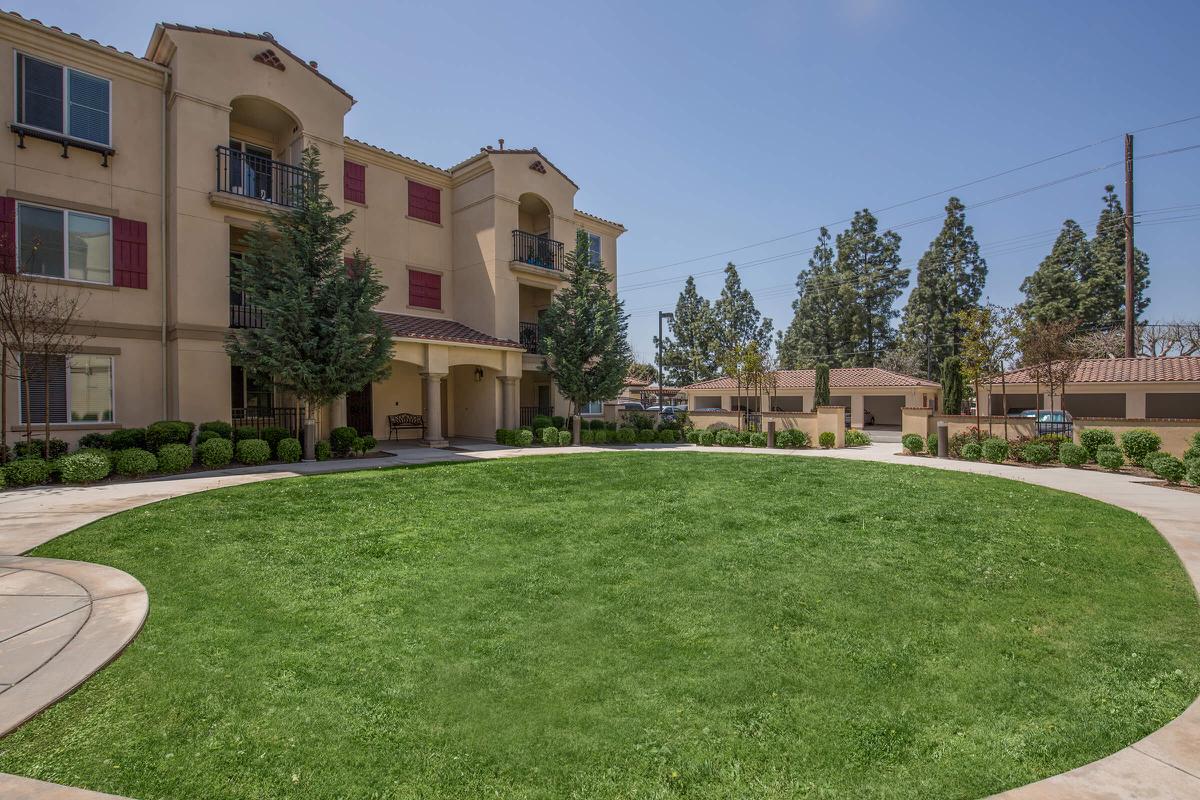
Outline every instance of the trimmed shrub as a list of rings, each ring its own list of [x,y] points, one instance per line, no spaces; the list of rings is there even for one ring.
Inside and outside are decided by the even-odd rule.
[[[581,428],[580,435],[580,445],[591,445],[595,443],[595,431],[590,428]]]
[[[936,433],[928,435],[926,442],[926,448],[929,454],[933,456],[938,456],[938,437]]]
[[[1200,486],[1200,460],[1195,460],[1187,463],[1187,479],[1189,483],[1195,486]]]
[[[1023,447],[1022,452],[1022,460],[1032,464],[1043,464],[1052,460],[1053,454],[1050,446],[1040,442],[1030,442]]]
[[[726,429],[722,429],[716,433],[716,445],[724,447],[731,447],[738,445],[738,437],[735,431]]]
[[[208,469],[220,469],[228,466],[233,459],[233,445],[231,440],[221,437],[206,440],[197,447],[197,457],[201,464]]]
[[[533,441],[533,432],[522,428],[521,430],[517,432],[515,439],[516,446],[521,447],[528,447],[532,445]]]
[[[902,445],[907,452],[911,454],[919,454],[924,450],[925,444],[925,438],[917,434],[905,434],[902,438]]]
[[[1124,466],[1125,460],[1123,453],[1120,449],[1115,446],[1110,445],[1099,447],[1096,452],[1096,463],[1108,470],[1114,471],[1118,471]]]
[[[709,430],[700,431],[698,442],[699,445],[707,447],[715,445],[715,434]]]
[[[820,433],[818,440],[820,447],[827,449],[833,448],[836,444],[836,436],[834,432],[830,431],[825,431]]]
[[[286,429],[279,426],[267,426],[262,429],[259,438],[267,442],[271,449],[272,454],[276,454],[278,444],[281,440],[288,437],[291,433]]]
[[[845,439],[845,445],[849,447],[869,445],[871,441],[869,435],[863,431],[855,429],[846,430]]]
[[[1008,458],[1010,449],[1009,444],[1006,440],[996,437],[992,437],[985,440],[982,445],[982,452],[983,458],[992,463],[1001,463]]]
[[[1200,431],[1191,436],[1190,445],[1185,451],[1181,459],[1186,463],[1193,460],[1200,460]]]
[[[154,454],[144,449],[138,448],[128,448],[117,453],[114,468],[117,473],[124,476],[134,478],[140,478],[158,469],[158,461]]]
[[[678,442],[678,431],[670,428],[664,428],[658,432],[658,441],[662,443],[672,444]]]
[[[316,443],[314,449],[314,454],[317,461],[329,460],[332,456],[332,449],[330,443],[324,439]]]
[[[1062,463],[1067,466],[1080,466],[1087,462],[1088,458],[1087,450],[1083,446],[1070,442],[1064,442],[1059,449],[1059,458]]]
[[[983,447],[977,442],[972,441],[964,444],[961,449],[961,457],[966,460],[971,461],[980,461],[983,455]]]
[[[245,425],[234,427],[233,434],[233,441],[235,444],[240,441],[259,438],[258,429],[253,426]]]
[[[538,414],[533,417],[531,428],[538,431],[539,431],[547,427],[551,427],[553,423],[552,418],[548,415]]]
[[[193,423],[176,420],[163,420],[151,424],[145,428],[145,448],[152,452],[157,452],[166,444],[189,444],[195,427]]]
[[[371,435],[365,435],[356,439],[355,449],[360,455],[364,455],[375,450],[378,444],[376,438]]]
[[[617,429],[616,434],[616,441],[621,444],[634,444],[637,439],[637,432],[635,428],[629,427],[622,427]]]
[[[236,448],[237,461],[246,465],[261,465],[269,461],[271,456],[270,447],[264,439],[246,439],[238,441]]]
[[[29,486],[43,484],[49,480],[51,472],[51,464],[42,458],[27,456],[10,461],[4,468],[5,483],[10,486]]]
[[[640,443],[652,443],[657,441],[658,436],[653,428],[642,428],[637,430],[637,441]]]
[[[785,429],[777,434],[776,441],[777,447],[780,447],[792,449],[808,447],[810,443],[809,435],[804,431],[797,429]]]
[[[558,433],[558,446],[562,447],[571,446],[572,444],[572,432],[568,430],[560,430]],[[581,436],[582,438],[582,431]]]
[[[629,412],[625,415],[625,424],[630,426],[638,430],[647,429],[653,429],[655,425],[654,417],[646,413],[634,410]]]
[[[1179,483],[1186,476],[1186,470],[1182,461],[1174,456],[1167,454],[1162,454],[1153,460],[1153,465],[1152,470],[1157,476],[1173,484]]]
[[[558,439],[558,429],[553,426],[547,426],[542,428],[538,429],[538,438],[541,443],[548,446],[556,446]]]
[[[1089,461],[1097,461],[1096,454],[1099,449],[1107,445],[1116,446],[1116,439],[1114,434],[1111,430],[1099,428],[1088,428],[1080,431],[1080,443],[1087,455]]]
[[[93,432],[82,435],[78,443],[79,450],[90,449],[109,449],[108,436],[97,432]]]
[[[229,423],[221,421],[210,421],[199,424],[199,429],[200,433],[210,432],[214,433],[218,436],[232,441],[233,435],[233,426]]]
[[[600,445],[607,444],[610,440],[610,433],[607,429],[601,428],[603,429],[597,429],[592,431],[594,444]]]
[[[700,435],[701,431],[693,429],[686,432],[685,437],[686,442],[692,444],[699,444]]]
[[[5,475],[5,470],[0,466],[0,490],[6,487],[7,483]]]
[[[158,468],[160,472],[170,474],[182,472],[192,466],[194,459],[194,453],[190,445],[178,443],[170,443],[162,446],[158,453]]]
[[[290,436],[279,441],[277,448],[277,457],[279,461],[287,463],[293,463],[301,461],[302,457],[302,447],[301,442],[296,438]]]
[[[223,438],[220,433],[212,430],[204,430],[197,434],[197,446],[210,439]]]
[[[354,440],[358,438],[358,433],[353,427],[345,426],[332,429],[330,433],[330,442],[332,453],[336,456],[343,457],[349,454],[353,448]]]
[[[509,435],[509,430],[502,428],[500,428],[495,430],[495,443],[502,445],[507,444]]]
[[[564,416],[555,415],[551,417],[550,426],[555,428],[560,431],[564,428],[566,424]]]
[[[951,457],[961,457],[963,447],[968,443],[972,442],[981,444],[983,438],[977,427],[972,426],[967,429],[951,435],[948,438],[948,452]]]
[[[38,458],[43,458],[46,450],[46,440],[42,438],[36,438],[30,441],[18,441],[13,446],[13,455],[17,458],[33,457]],[[49,458],[52,460],[66,454],[68,450],[68,446],[65,441],[52,437],[49,441]]]
[[[1138,428],[1129,430],[1122,434],[1120,441],[1122,449],[1129,462],[1135,465],[1142,466],[1149,455],[1159,450],[1162,441],[1159,435],[1150,430]]]
[[[145,449],[145,430],[141,428],[125,428],[113,431],[108,436],[108,448],[114,451],[119,451],[132,448],[139,449]]]
[[[62,481],[69,484],[83,484],[90,483],[104,479],[109,475],[112,469],[112,462],[110,456],[106,451],[94,448],[86,448],[65,456],[59,459],[58,466]]]
[[[767,434],[760,432],[754,432],[750,434],[748,445],[751,447],[766,447],[767,443]]]
[[[587,422],[587,426],[593,431],[602,430],[607,430],[607,423],[602,419],[592,419]]]

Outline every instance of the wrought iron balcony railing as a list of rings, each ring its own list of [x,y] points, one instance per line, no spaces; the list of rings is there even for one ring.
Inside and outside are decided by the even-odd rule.
[[[520,344],[524,346],[526,351],[530,353],[536,353],[540,352],[541,338],[541,328],[539,323],[533,322],[519,322],[519,336]]]
[[[297,166],[232,149],[227,146],[218,146],[216,150],[217,191],[251,198],[284,207],[298,207],[306,191],[312,191],[316,184],[315,176],[309,171]]]
[[[561,272],[564,268],[564,243],[546,237],[519,230],[513,230],[513,261]]]
[[[230,317],[229,328],[258,328],[262,327],[262,310],[256,306],[243,304],[239,305],[230,304]]]

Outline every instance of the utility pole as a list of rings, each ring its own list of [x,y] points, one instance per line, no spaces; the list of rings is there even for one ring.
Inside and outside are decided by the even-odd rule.
[[[1125,358],[1135,357],[1134,334],[1134,272],[1135,262],[1133,202],[1133,135],[1127,133],[1124,138],[1125,146],[1125,330]]]
[[[659,332],[658,341],[658,372],[657,403],[660,415],[663,409],[663,362],[662,358],[663,338],[663,319],[675,320],[673,312],[666,312],[660,311],[658,314]]]

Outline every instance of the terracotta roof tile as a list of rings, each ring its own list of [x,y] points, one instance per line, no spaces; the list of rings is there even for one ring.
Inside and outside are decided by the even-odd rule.
[[[936,383],[874,367],[867,368],[831,368],[830,373],[830,389],[838,389],[893,387],[939,387]],[[781,370],[776,372],[777,387],[783,389],[808,389],[815,388],[815,369],[806,370]],[[735,389],[737,384],[734,378],[723,377],[690,385],[684,390]]]
[[[586,218],[600,222],[623,230],[627,230],[624,225],[618,222],[611,220],[577,209],[576,208],[575,213]]]
[[[68,32],[57,26],[47,24],[35,18],[27,18],[14,11],[0,11],[3,14],[56,33],[102,47],[120,55],[129,57],[142,62],[154,63],[148,59],[136,55],[132,53],[81,35],[73,32]]]
[[[1200,357],[1186,356],[1168,357],[1108,358],[1092,358],[1081,361],[1071,379],[1070,383],[1108,383],[1189,381],[1200,382]],[[1006,381],[1010,383],[1034,383],[1035,379],[1030,369],[1024,368],[1006,373]]]
[[[514,341],[492,337],[453,320],[380,312],[376,312],[394,337],[411,338],[502,347],[524,350],[523,346]]]
[[[505,148],[501,150],[489,145],[481,148],[479,153],[471,156],[450,167],[450,171],[456,170],[483,156],[492,155],[520,154],[525,155],[537,155],[543,161],[558,172],[577,189],[580,188],[568,175],[551,162],[549,158],[540,152],[538,148]]]
[[[391,157],[397,158],[444,174],[449,175],[449,170],[444,169],[412,157],[348,136],[343,137],[347,141],[378,152]]]

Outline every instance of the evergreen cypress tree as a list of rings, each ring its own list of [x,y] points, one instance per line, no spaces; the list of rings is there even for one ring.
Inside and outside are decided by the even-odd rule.
[[[697,292],[694,278],[690,275],[675,305],[674,318],[669,324],[670,333],[663,342],[663,367],[671,385],[682,386],[713,378],[718,374],[715,351],[716,341],[715,318],[711,303]],[[653,341],[657,348],[657,335]]]
[[[878,232],[878,221],[866,208],[855,213],[849,228],[837,236],[836,274],[842,296],[837,321],[837,329],[848,355],[840,363],[855,366],[872,366],[892,344],[895,334],[891,322],[899,314],[893,305],[908,284],[910,270],[900,267],[901,260],[899,250],[901,237],[893,231]]]
[[[227,337],[226,349],[233,363],[253,372],[271,376],[276,386],[295,395],[310,415],[339,396],[387,377],[391,362],[391,334],[373,309],[386,293],[369,259],[356,249],[348,266],[344,259],[351,236],[349,227],[354,211],[339,213],[325,191],[317,148],[309,147],[303,153],[302,165],[312,177],[296,189],[295,207],[271,214],[270,227],[261,223],[246,236],[247,245],[238,282],[249,301],[261,311],[261,327],[241,329]]]
[[[1068,219],[1064,223],[1049,255],[1043,260],[1034,273],[1024,279],[1020,287],[1026,298],[1019,308],[1026,318],[1038,323],[1059,322],[1080,318],[1083,302],[1083,277],[1092,273],[1092,251],[1085,233],[1075,221]]]
[[[752,344],[764,354],[769,352],[773,325],[770,319],[764,319],[756,307],[752,294],[743,287],[734,264],[729,262],[725,269],[725,282],[720,295],[714,306],[718,356],[724,352],[731,352],[746,344]]]
[[[954,355],[942,360],[940,376],[942,389],[942,409],[943,413],[952,415],[961,413],[965,397],[961,361],[958,356]]]
[[[786,331],[778,339],[777,354],[781,369],[798,369],[811,367],[818,361],[836,359],[839,352],[845,349],[837,338],[837,321],[843,296],[834,273],[834,252],[829,231],[823,227],[819,231],[818,241],[808,262],[808,269],[800,272],[796,280],[798,296],[792,303],[794,316]]]
[[[1112,185],[1106,185],[1104,203],[1091,244],[1091,270],[1085,275],[1081,275],[1081,304],[1076,316],[1084,330],[1122,327],[1124,323],[1126,233],[1123,207]],[[1148,255],[1142,251],[1135,248],[1134,290],[1134,318],[1136,323],[1150,303],[1146,295],[1149,284]]]
[[[591,402],[611,400],[619,395],[634,358],[627,338],[628,316],[624,311],[623,303],[610,288],[612,277],[599,262],[592,264],[588,234],[581,229],[577,233],[575,249],[566,256],[567,284],[555,293],[542,319],[544,348],[544,369],[551,376],[562,395],[572,402],[574,413]]]
[[[830,404],[830,368],[827,364],[819,363],[815,367],[814,407],[819,406],[826,406]]]

